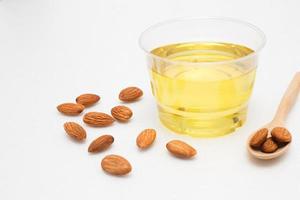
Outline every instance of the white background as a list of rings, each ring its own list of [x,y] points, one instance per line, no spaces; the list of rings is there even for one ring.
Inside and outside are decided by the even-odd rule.
[[[169,200],[192,199],[300,199],[300,107],[299,100],[288,120],[287,126],[294,135],[293,144],[288,154],[276,160],[265,162],[249,158],[245,148],[245,143],[249,134],[271,119],[282,94],[293,74],[300,65],[300,1],[284,0],[223,0],[99,0],[1,0],[0,5],[0,99],[1,106],[0,119],[0,200],[19,199],[109,199],[113,200],[128,199],[165,199]],[[248,120],[245,125],[233,134],[215,139],[195,139],[174,134],[163,127],[158,120],[155,102],[151,94],[144,56],[137,43],[139,34],[150,25],[169,18],[219,16],[233,17],[251,22],[261,28],[266,34],[268,41],[261,55],[254,92],[251,100]],[[129,124],[116,124],[107,128],[91,128],[84,126],[89,134],[85,143],[75,143],[66,136],[62,126],[65,121],[76,121],[82,124],[81,117],[67,117],[57,113],[56,106],[61,103],[74,100],[76,96],[82,93],[91,92],[99,94],[102,98],[100,103],[86,110],[109,112],[111,107],[120,103],[117,97],[120,89],[130,85],[136,85],[142,88],[145,94],[142,100],[129,105],[134,110],[134,116]],[[125,177],[115,177],[105,174],[100,167],[100,161],[107,154],[113,153],[123,155],[133,164],[133,172]],[[169,155],[165,148],[165,143],[172,139],[183,139],[198,149],[198,157],[189,161],[177,159]],[[157,140],[152,148],[144,152],[137,150],[134,137],[143,129],[148,127],[156,128],[158,135]],[[104,133],[111,134],[115,137],[115,143],[107,152],[92,155],[88,154],[87,147],[93,139]]]

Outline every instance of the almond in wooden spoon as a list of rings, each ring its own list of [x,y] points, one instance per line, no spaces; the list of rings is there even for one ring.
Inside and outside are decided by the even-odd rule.
[[[262,148],[261,146],[263,152],[267,153],[271,153],[275,152],[278,148],[278,146],[276,142],[270,137],[271,138],[269,138],[263,143]]]
[[[276,127],[274,128],[273,128],[271,132],[272,138],[276,141],[280,143],[287,143],[291,142],[292,138],[292,137],[290,133],[286,128],[282,127]]]
[[[252,137],[250,141],[250,146],[254,148],[260,148],[263,143],[267,140],[268,133],[268,129],[267,128],[263,128],[259,130],[252,136]]]

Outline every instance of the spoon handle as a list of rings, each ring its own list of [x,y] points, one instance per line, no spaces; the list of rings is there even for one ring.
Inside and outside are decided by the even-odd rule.
[[[272,124],[279,126],[283,126],[285,119],[286,119],[289,112],[295,103],[296,100],[300,89],[300,72],[297,72],[294,76],[294,77],[290,83],[285,93],[282,98],[276,113],[274,118],[273,119]]]

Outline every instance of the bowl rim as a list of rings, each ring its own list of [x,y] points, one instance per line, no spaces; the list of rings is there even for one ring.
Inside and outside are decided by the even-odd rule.
[[[266,37],[263,31],[259,28],[251,23],[241,20],[233,18],[225,17],[205,17],[203,18],[176,18],[163,21],[162,21],[150,26],[145,30],[141,33],[138,42],[140,47],[147,55],[157,59],[159,59],[166,62],[176,64],[191,65],[196,66],[194,65],[200,66],[198,65],[204,66],[219,65],[238,62],[242,62],[243,61],[251,58],[254,57],[262,50],[266,43]],[[261,39],[261,41],[257,48],[251,53],[245,56],[238,58],[230,60],[223,61],[209,62],[203,62],[199,63],[184,61],[174,61],[164,57],[158,56],[152,53],[148,49],[147,50],[143,44],[143,39],[146,33],[158,27],[173,23],[188,21],[193,21],[191,20],[208,21],[219,21],[230,22],[246,26],[250,28],[256,32],[259,36]],[[207,42],[217,42],[215,41],[204,41]]]

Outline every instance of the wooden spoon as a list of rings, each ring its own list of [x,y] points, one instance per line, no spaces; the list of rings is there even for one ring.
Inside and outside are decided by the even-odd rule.
[[[267,128],[269,131],[269,136],[272,129],[276,127],[284,127],[284,123],[286,119],[289,112],[295,103],[298,94],[300,89],[300,72],[297,72],[294,76],[293,80],[290,83],[280,103],[276,113],[272,121],[267,124],[261,128]],[[252,133],[254,134],[251,134],[247,142],[247,148],[249,153],[256,158],[266,160],[275,158],[280,156],[285,153],[288,149],[290,145],[290,143],[276,150],[275,152],[271,153],[265,153],[258,150],[253,149],[250,145],[250,141],[253,136],[256,132]]]

